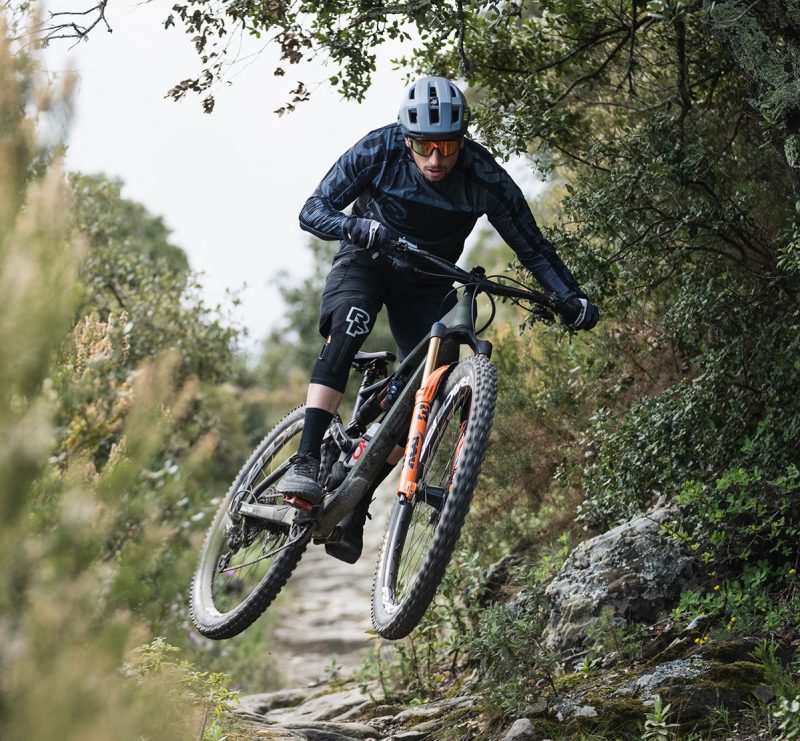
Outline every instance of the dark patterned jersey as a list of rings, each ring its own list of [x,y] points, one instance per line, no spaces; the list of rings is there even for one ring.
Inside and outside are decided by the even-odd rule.
[[[378,220],[397,236],[402,236],[426,250],[455,262],[463,251],[465,241],[479,217],[485,213],[493,226],[545,289],[555,292],[562,300],[582,293],[575,280],[541,232],[519,187],[485,148],[467,138],[455,166],[441,182],[429,183],[418,170],[398,124],[393,124],[370,132],[337,160],[305,204],[300,214],[300,227],[323,239],[342,239],[340,253],[356,249],[348,240],[343,228],[348,217],[341,211],[352,203],[352,215]]]

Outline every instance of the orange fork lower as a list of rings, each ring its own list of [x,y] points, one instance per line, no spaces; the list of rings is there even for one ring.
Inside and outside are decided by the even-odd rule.
[[[419,470],[420,453],[427,428],[431,405],[443,377],[450,366],[446,365],[440,367],[430,374],[425,382],[415,394],[415,403],[405,451],[405,456],[398,489],[398,496],[405,496],[409,501],[414,497]]]

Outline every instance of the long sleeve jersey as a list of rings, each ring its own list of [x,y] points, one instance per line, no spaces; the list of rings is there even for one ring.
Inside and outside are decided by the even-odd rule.
[[[545,289],[553,292],[562,300],[582,294],[574,278],[541,232],[519,187],[486,149],[467,138],[456,165],[441,182],[428,183],[417,167],[397,123],[370,132],[337,160],[305,204],[300,214],[300,227],[325,240],[342,239],[341,252],[356,249],[346,240],[345,223],[348,217],[341,211],[352,203],[352,215],[378,220],[397,236],[401,236],[427,250],[455,263],[463,250],[465,240],[483,214]]]

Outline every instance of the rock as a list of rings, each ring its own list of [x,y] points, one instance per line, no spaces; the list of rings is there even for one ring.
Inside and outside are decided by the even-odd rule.
[[[364,707],[366,708],[360,712],[360,716],[368,719],[381,718],[392,718],[404,710],[403,706],[395,705],[389,705],[381,704]]]
[[[672,704],[674,718],[681,723],[691,723],[711,715],[720,705],[732,709],[740,709],[750,702],[761,686],[762,673],[759,665],[751,661],[724,662],[696,657],[675,660],[656,665],[634,679],[606,695],[610,706],[621,698],[639,699],[645,706],[657,694],[661,696],[663,702]]]
[[[563,722],[571,717],[575,709],[580,706],[579,700],[572,698],[565,698],[552,706],[551,711],[558,721]]]
[[[654,695],[660,689],[678,684],[684,684],[688,681],[708,671],[708,664],[702,660],[692,659],[680,659],[661,664],[611,693],[610,697]]]
[[[242,711],[258,715],[263,715],[273,709],[294,707],[312,698],[320,690],[304,689],[288,689],[275,692],[247,695],[240,698],[238,709]]]
[[[540,700],[528,706],[524,709],[525,715],[529,717],[538,717],[543,716],[547,713],[548,705],[545,700]]]
[[[514,722],[501,741],[529,741],[535,738],[534,725],[528,718],[520,718]]]
[[[659,509],[645,516],[639,517],[579,545],[571,554],[546,590],[550,605],[550,616],[544,632],[545,642],[554,650],[563,651],[580,647],[587,641],[586,628],[598,618],[604,609],[610,610],[613,620],[622,624],[630,621],[653,623],[661,611],[673,606],[683,586],[691,577],[693,563],[691,558],[681,553],[679,547],[660,535],[660,524],[673,513],[668,509]]]
[[[311,722],[299,722],[295,723],[281,723],[281,728],[302,733],[314,741],[337,741],[341,739],[376,739],[381,735],[376,729],[369,725],[357,723]]]
[[[254,739],[267,739],[270,741],[308,741],[308,737],[303,734],[295,733],[284,729],[272,727],[266,728],[256,728],[249,732],[248,737]]]
[[[394,716],[393,722],[398,725],[404,725],[417,724],[441,715],[458,708],[474,706],[475,700],[471,697],[455,697],[409,708]]]
[[[359,687],[326,694],[318,694],[312,697],[302,704],[291,708],[278,708],[267,712],[266,717],[267,722],[283,725],[300,722],[313,721],[328,721],[340,716],[350,709],[368,702],[371,698]]]

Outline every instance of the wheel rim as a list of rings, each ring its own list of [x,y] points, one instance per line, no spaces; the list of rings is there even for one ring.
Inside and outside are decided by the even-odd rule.
[[[293,542],[290,529],[260,522],[237,513],[238,506],[243,503],[281,504],[282,497],[274,492],[281,475],[276,475],[295,451],[294,439],[302,428],[302,420],[288,428],[267,447],[253,464],[238,477],[236,489],[228,495],[229,504],[218,516],[218,521],[205,553],[201,591],[206,612],[212,617],[222,617],[238,608],[264,579],[283,551]]]
[[[446,504],[448,495],[452,487],[458,456],[464,443],[472,393],[468,379],[464,378],[452,389],[432,416],[420,456],[420,474],[417,481],[417,494],[413,502],[403,543],[392,574],[394,586],[391,602],[398,605],[409,595],[417,578],[424,565],[435,536],[441,512]]]

